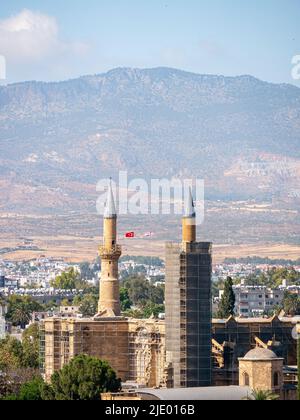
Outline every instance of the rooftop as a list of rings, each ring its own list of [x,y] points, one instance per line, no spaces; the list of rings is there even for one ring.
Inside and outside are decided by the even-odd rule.
[[[260,361],[267,360],[265,361],[272,360],[277,360],[279,359],[276,354],[272,351],[271,350],[257,347],[258,348],[253,349],[250,351],[245,355],[244,360]]]
[[[160,389],[156,390],[150,389],[146,389],[138,390],[137,394],[143,398],[152,400],[169,401],[178,401],[182,400],[187,401],[226,401],[231,400],[240,401],[245,399],[252,393],[249,387],[230,386],[224,387],[209,387],[197,388],[175,389]]]

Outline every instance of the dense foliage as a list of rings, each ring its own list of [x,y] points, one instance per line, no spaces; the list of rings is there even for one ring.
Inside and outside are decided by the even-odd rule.
[[[61,371],[54,373],[51,380],[51,388],[53,395],[53,399],[58,400],[100,400],[102,392],[118,392],[121,388],[121,383],[119,379],[117,379],[116,374],[108,363],[92,357],[86,356],[78,356],[71,361],[68,365],[64,366]]]
[[[265,286],[273,289],[277,288],[281,285],[283,280],[287,280],[287,285],[300,285],[300,273],[293,268],[277,268],[275,267],[266,272],[263,272],[256,274],[250,276],[246,278],[246,284],[252,286]]]
[[[285,295],[282,305],[279,309],[283,309],[286,314],[286,315],[293,316],[300,315],[300,297],[297,295],[292,293],[286,292]]]
[[[5,371],[11,369],[28,368],[37,369],[39,366],[39,330],[37,324],[33,324],[27,329],[23,333],[22,342],[11,336],[7,336],[4,340],[0,340],[0,370]]]
[[[26,295],[25,297],[16,295],[11,295],[8,300],[8,310],[6,316],[6,320],[10,322],[15,326],[20,326],[23,330],[26,325],[30,322],[33,312],[42,311],[44,307],[37,302],[33,300],[34,299]]]
[[[156,286],[152,284],[143,276],[132,276],[125,280],[122,285],[121,292],[121,303],[123,311],[129,316],[140,318],[148,318],[153,315],[156,317],[165,311],[164,304],[165,295],[164,292],[164,286],[160,285]]]
[[[60,275],[55,278],[56,279],[51,282],[51,286],[55,288],[55,289],[70,290],[80,289],[85,287],[86,283],[82,280],[81,275],[81,274],[72,267],[69,271],[64,272]]]
[[[94,294],[90,293],[92,294],[87,294],[80,296],[75,297],[73,301],[74,305],[79,307],[79,310],[83,317],[93,317],[97,312],[99,294]]]
[[[43,379],[38,375],[34,376],[26,382],[20,384],[19,388],[14,390],[14,392],[7,392],[2,398],[9,400],[28,400],[32,401],[45,400],[56,400],[60,401],[73,400],[101,400],[101,393],[112,392],[118,392],[121,388],[121,381],[117,378],[116,374],[109,364],[97,358],[81,355],[74,358],[70,363],[66,365],[52,376],[50,384],[45,383]]]
[[[16,395],[19,395],[21,389],[24,384],[26,384],[39,377],[39,372],[36,370],[28,368],[13,368],[12,368],[1,371],[0,378],[0,399],[17,399]]]

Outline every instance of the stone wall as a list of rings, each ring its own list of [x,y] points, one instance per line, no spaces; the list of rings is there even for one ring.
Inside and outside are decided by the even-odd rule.
[[[165,344],[164,323],[156,320],[138,320],[122,318],[100,318],[96,320],[56,319],[48,319],[43,322],[44,339],[42,345],[44,357],[44,370],[45,378],[49,381],[53,373],[61,368],[77,355],[85,354],[108,361],[117,374],[121,378],[122,382],[131,381],[147,387],[163,386],[165,374]]]

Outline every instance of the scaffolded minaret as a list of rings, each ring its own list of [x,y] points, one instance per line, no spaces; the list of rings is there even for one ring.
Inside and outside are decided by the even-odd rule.
[[[122,253],[121,248],[117,243],[117,213],[111,183],[110,183],[108,191],[104,215],[103,245],[99,249],[99,253],[101,260],[101,270],[100,295],[98,309],[99,313],[98,316],[107,317],[117,317],[121,315],[120,304],[120,295],[118,273],[118,262]]]
[[[176,388],[197,387],[211,386],[211,323],[212,319],[211,296],[212,256],[212,243],[197,242],[196,227],[196,213],[191,190],[189,191],[182,223],[182,244],[168,243],[166,247],[166,341],[167,361],[170,365],[172,373],[172,386]]]

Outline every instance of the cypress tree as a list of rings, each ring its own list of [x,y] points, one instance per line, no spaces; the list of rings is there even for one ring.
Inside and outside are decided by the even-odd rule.
[[[220,319],[226,319],[230,317],[235,315],[235,294],[233,288],[233,281],[231,277],[228,277],[225,283],[224,292],[219,307],[218,315]]]

